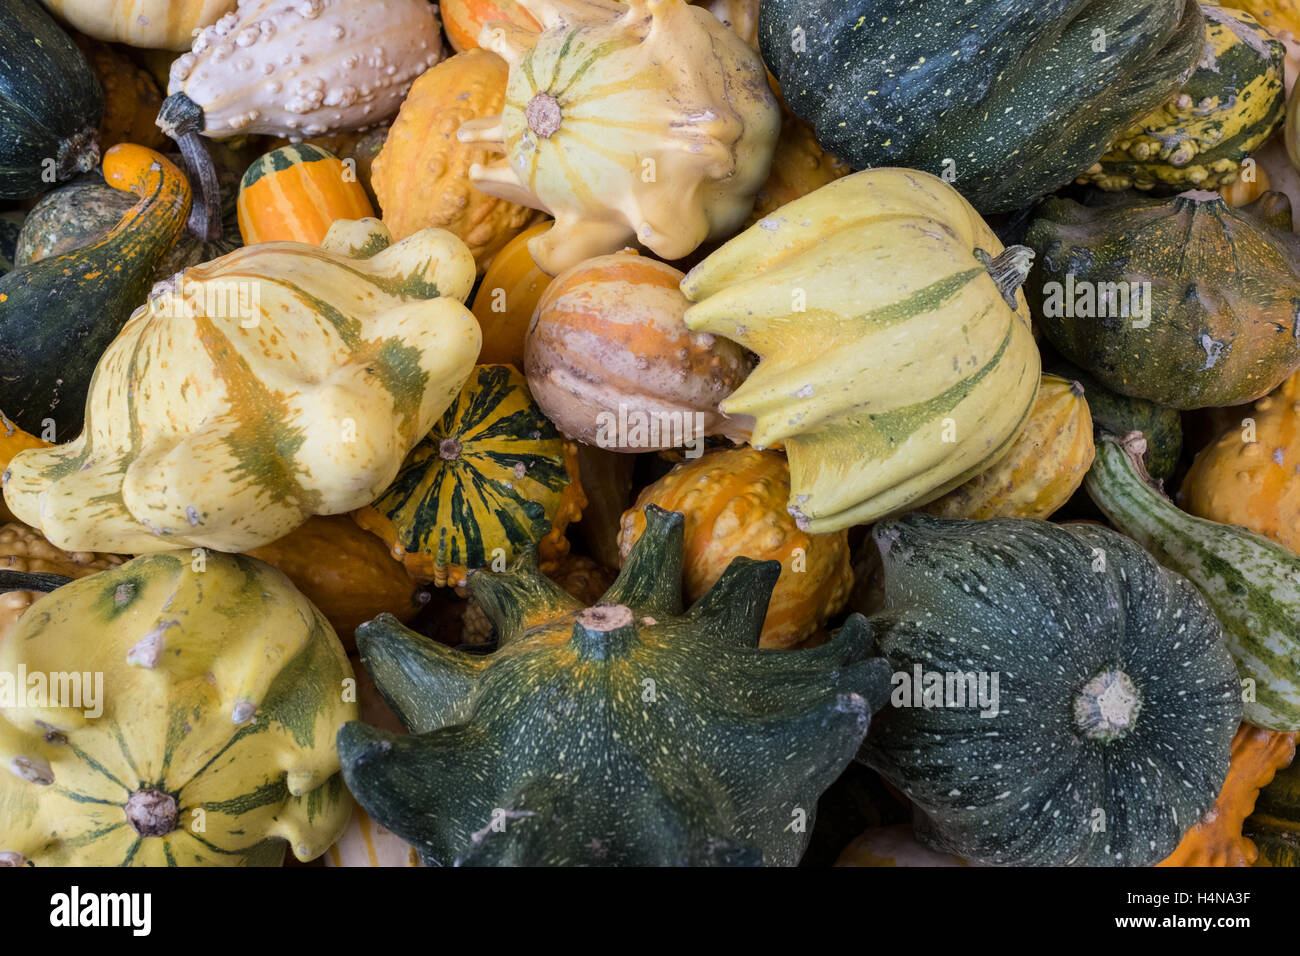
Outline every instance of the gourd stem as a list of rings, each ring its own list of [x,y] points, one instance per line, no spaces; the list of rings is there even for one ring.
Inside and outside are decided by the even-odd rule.
[[[85,173],[94,169],[99,165],[100,153],[98,138],[98,127],[88,126],[61,142],[56,160],[56,168],[58,179],[62,181],[78,173]]]
[[[581,658],[593,660],[607,660],[626,651],[638,639],[631,609],[625,605],[614,604],[591,607],[579,613],[575,620],[571,640]]]
[[[1024,283],[1029,273],[1035,253],[1033,249],[1022,245],[1010,245],[996,256],[992,257],[982,249],[975,249],[975,255],[984,265],[1003,298],[1012,309],[1017,308],[1016,293]]]
[[[54,574],[0,570],[0,593],[20,590],[39,591],[47,593],[72,582],[72,578]]]
[[[123,807],[129,824],[140,836],[153,837],[163,836],[175,830],[178,817],[178,807],[174,797],[156,788],[145,788],[132,793]]]
[[[190,132],[178,137],[177,142],[189,174],[193,190],[197,193],[196,200],[192,205],[187,227],[189,231],[203,241],[209,243],[220,241],[223,236],[220,189],[215,168],[201,136],[197,133]]]

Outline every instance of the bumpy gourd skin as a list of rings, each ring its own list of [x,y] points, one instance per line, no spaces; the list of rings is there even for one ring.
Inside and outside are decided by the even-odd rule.
[[[454,651],[380,618],[359,630],[362,660],[411,735],[403,736],[352,723],[340,730],[338,743],[348,787],[371,817],[419,849],[429,863],[489,865],[794,865],[807,845],[818,797],[851,760],[873,713],[888,697],[888,670],[872,653],[864,619],[854,616],[830,643],[807,651],[764,651],[755,647],[778,564],[737,558],[709,593],[683,614],[681,594],[683,515],[648,507],[648,528],[599,606],[586,608],[524,559],[509,574],[476,573],[469,586],[501,635],[501,648],[487,658]]]
[[[482,341],[477,322],[462,303],[473,285],[475,265],[463,242],[440,230],[425,230],[394,246],[378,220],[338,221],[320,247],[275,242],[246,248],[182,273],[136,312],[97,365],[88,401],[87,426],[79,438],[67,444],[18,454],[4,473],[5,501],[14,514],[66,550],[149,553],[186,546],[240,552],[276,541],[314,514],[339,514],[366,505],[392,482],[404,458],[454,398],[472,369]]]
[[[780,81],[785,99],[800,117],[813,125],[823,147],[856,167],[907,166],[939,175],[949,169],[956,177],[954,184],[983,213],[1020,208],[1087,170],[1132,120],[1156,107],[1187,80],[1204,45],[1204,18],[1192,0],[769,0],[760,5],[759,37],[764,59]]]

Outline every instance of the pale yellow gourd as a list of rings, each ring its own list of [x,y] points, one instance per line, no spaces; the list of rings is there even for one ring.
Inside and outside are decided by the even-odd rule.
[[[195,31],[208,26],[236,8],[237,0],[42,0],[44,5],[79,31],[96,39],[149,49],[184,50],[189,48]]]

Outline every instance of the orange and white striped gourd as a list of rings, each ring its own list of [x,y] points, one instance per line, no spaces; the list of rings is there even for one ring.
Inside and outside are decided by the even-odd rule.
[[[256,160],[245,173],[240,184],[237,205],[239,229],[245,245],[276,241],[290,241],[319,245],[335,221],[373,218],[375,214],[354,167],[323,148],[304,143],[275,149]]]

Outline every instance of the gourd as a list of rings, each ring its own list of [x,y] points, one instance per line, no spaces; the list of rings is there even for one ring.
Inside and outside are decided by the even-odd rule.
[[[1295,36],[1300,36],[1300,9],[1295,0],[1234,0],[1225,6],[1248,12],[1275,35],[1285,31]]]
[[[647,528],[613,585],[593,607],[586,607],[542,575],[528,554],[509,572],[472,574],[469,588],[496,625],[501,647],[488,657],[451,651],[382,617],[362,628],[357,638],[365,666],[410,733],[399,736],[355,723],[341,729],[337,742],[348,788],[373,818],[415,846],[428,863],[474,865],[660,865],[795,864],[805,850],[809,832],[788,825],[795,807],[806,809],[811,824],[819,795],[849,764],[874,712],[889,695],[885,664],[871,657],[868,627],[853,617],[831,642],[814,650],[777,652],[756,648],[767,597],[779,571],[777,563],[737,558],[710,592],[684,614],[681,589],[683,517],[649,506]],[[662,688],[656,704],[644,703],[646,687]],[[491,826],[494,812],[506,825]]]
[[[63,549],[147,553],[183,547],[239,552],[265,545],[291,532],[313,514],[338,514],[363,506],[390,485],[407,454],[457,394],[480,348],[478,327],[462,302],[473,284],[473,261],[459,239],[432,229],[396,245],[378,220],[338,221],[320,247],[286,242],[249,246],[208,264],[187,269],[172,284],[158,287],[104,354],[95,372],[85,432],[71,444],[20,453],[9,465],[3,493],[11,511]]]
[[[250,551],[249,555],[276,567],[322,612],[346,647],[352,646],[355,628],[382,613],[389,613],[405,623],[421,610],[416,587],[401,563],[392,558],[382,541],[362,529],[347,515],[312,516],[304,524],[280,539]]]
[[[538,23],[518,0],[441,0],[440,10],[445,31],[453,48],[459,53],[479,47],[479,36],[484,26],[493,22],[507,21],[522,27],[535,30],[539,29]]]
[[[219,215],[213,167],[198,134],[217,139],[258,134],[301,138],[376,125],[393,117],[415,78],[441,59],[441,38],[434,9],[424,0],[385,0],[360,4],[342,0],[302,0],[293,4],[270,0],[241,0],[239,6],[196,34],[190,51],[177,58],[171,67],[166,98],[157,118],[158,126],[178,144],[200,186],[204,209],[194,228],[207,239],[217,238],[210,226]]]
[[[1110,190],[1139,189],[1216,189],[1237,180],[1243,160],[1265,142],[1283,123],[1286,105],[1283,69],[1285,46],[1249,14],[1207,3],[1201,6],[1207,25],[1206,47],[1196,70],[1182,87],[1166,101],[1122,131],[1104,155],[1079,179]]]
[[[1300,373],[1295,374],[1272,393],[1259,401],[1246,420],[1224,432],[1214,443],[1199,453],[1179,489],[1178,502],[1185,510],[1199,517],[1224,524],[1241,526],[1276,541],[1295,552],[1300,552],[1300,479],[1295,470],[1300,461]]]
[[[1247,819],[1242,830],[1244,838],[1256,847],[1259,855],[1253,865],[1263,867],[1294,867],[1300,864],[1300,762],[1293,762],[1288,768],[1278,770],[1272,782],[1261,790],[1251,815]]]
[[[189,49],[195,31],[215,23],[219,18],[235,9],[237,0],[44,0],[46,6],[81,32],[97,39],[146,48],[179,51]]]
[[[692,0],[692,2],[705,7],[753,48],[758,49],[758,16],[759,0]]]
[[[493,258],[475,295],[472,310],[479,322],[483,337],[483,348],[479,358],[480,364],[510,364],[520,371],[524,371],[525,337],[536,307],[553,279],[537,266],[528,250],[528,241],[549,229],[549,223],[539,223],[516,235]]]
[[[43,432],[46,420],[53,420],[59,440],[67,440],[82,427],[85,401],[98,360],[148,292],[156,266],[171,249],[184,226],[190,205],[190,191],[184,175],[163,156],[144,148],[122,143],[106,153],[102,170],[109,185],[132,192],[138,201],[102,239],[82,248],[19,268],[0,278],[0,368],[0,406],[14,423],[30,432]],[[115,548],[74,548],[70,550],[111,550]]]
[[[718,410],[718,403],[743,383],[752,365],[742,349],[731,341],[691,332],[682,318],[691,304],[678,288],[685,276],[675,268],[629,251],[587,260],[556,277],[538,303],[525,340],[525,367],[531,392],[543,411],[567,437],[606,449],[631,453],[681,447],[699,450],[706,435],[723,435],[739,442],[749,436],[748,423],[732,421]]]
[[[491,158],[487,149],[460,142],[456,131],[466,122],[498,112],[505,102],[508,68],[500,58],[486,50],[471,50],[442,62],[421,76],[413,85],[372,167],[372,181],[386,224],[399,239],[427,226],[446,229],[460,237],[471,248],[482,274],[497,253],[534,217],[532,209],[480,192],[469,182],[470,168]]]
[[[35,0],[5,0],[0,5],[0,200],[21,199],[38,195],[48,189],[50,164],[57,181],[96,168],[100,155],[96,135],[104,107],[100,87],[83,54]]]
[[[586,606],[597,603],[614,582],[616,575],[612,570],[590,558],[569,554],[543,572],[566,592]],[[463,645],[480,645],[496,641],[493,623],[471,594],[467,596],[461,620],[460,640]],[[617,555],[617,543],[614,547]]]
[[[1190,826],[1211,808],[1228,774],[1231,741],[1241,719],[1240,686],[1216,616],[1191,583],[1161,566],[1127,537],[1093,524],[1059,525],[1032,519],[953,520],[915,514],[877,524],[872,533],[884,567],[884,607],[870,619],[877,646],[895,674],[892,705],[876,716],[863,749],[864,760],[907,795],[919,812],[916,832],[922,845],[981,865],[1145,866],[1168,857]]]
[[[207,552],[201,570],[189,552],[151,555],[64,585],[34,604],[0,647],[0,670],[10,673],[92,672],[103,675],[98,701],[39,701],[37,706],[0,705],[0,759],[11,772],[0,776],[0,813],[6,821],[0,851],[13,861],[41,866],[279,866],[287,846],[300,861],[320,856],[342,831],[350,809],[332,739],[341,724],[356,717],[356,707],[342,691],[352,676],[346,655],[326,620],[277,570],[247,557]],[[201,816],[202,831],[190,826]]]
[[[350,168],[331,152],[308,144],[278,148],[266,154],[250,166],[240,182],[237,203],[239,232],[245,244],[280,241],[290,241],[318,245],[336,220],[374,218],[374,213],[364,189]]]
[[[1218,866],[1252,866],[1258,858],[1260,852],[1253,842],[1242,834],[1243,824],[1253,811],[1260,791],[1272,781],[1277,772],[1286,768],[1295,756],[1296,734],[1265,731],[1243,722],[1232,741],[1230,770],[1221,793],[1209,813],[1187,832],[1173,854],[1157,865],[1165,867]]]
[[[1070,381],[1077,381],[1082,385],[1096,434],[1103,430],[1120,435],[1140,430],[1147,439],[1147,450],[1143,457],[1144,464],[1154,479],[1167,480],[1173,477],[1181,457],[1183,445],[1183,432],[1180,414],[1175,410],[1146,401],[1115,393],[1106,388],[1092,376],[1068,362],[1056,361],[1049,371]]]
[[[987,519],[997,517],[1047,518],[1064,505],[1081,485],[1094,456],[1093,426],[1084,386],[1053,375],[1044,375],[1028,422],[1005,457],[988,469],[925,507],[928,513],[953,518]]]
[[[0,214],[0,277],[12,270],[15,265],[15,254],[19,234],[26,217],[26,213],[22,211],[7,211]]]
[[[29,434],[16,426],[0,410],[0,481],[12,457],[24,449],[48,446],[48,442]],[[13,518],[0,495],[0,521],[10,522]]]
[[[822,147],[855,167],[907,167],[946,176],[982,214],[1022,208],[1091,167],[1135,118],[1150,112],[1177,91],[1189,77],[1205,43],[1205,21],[1195,0],[1090,0],[1047,6],[1036,0],[768,0],[759,7],[759,40],[764,59],[775,75],[793,112],[813,126]],[[1096,49],[1099,35],[1106,38],[1104,52]]]
[[[78,37],[74,40],[85,55],[102,89],[104,109],[98,132],[98,139],[101,151],[124,142],[162,151],[169,143],[153,121],[163,101],[161,92],[150,74],[108,44]]]
[[[1244,681],[1251,681],[1245,701],[1245,720],[1260,728],[1282,731],[1300,730],[1300,677],[1294,663],[1300,655],[1300,555],[1271,540],[1240,528],[1223,525],[1184,513],[1149,484],[1138,459],[1142,449],[1141,433],[1134,433],[1123,440],[1105,436],[1099,443],[1097,458],[1085,481],[1087,492],[1113,525],[1140,543],[1165,566],[1189,579],[1202,593],[1222,623],[1225,640]]]
[[[781,129],[768,179],[758,191],[753,209],[746,223],[747,228],[769,216],[782,206],[806,195],[846,175],[851,171],[847,165],[824,151],[818,143],[811,127],[799,119],[783,103]]]
[[[1007,249],[960,194],[938,178],[914,170],[876,169],[847,176],[787,205],[714,252],[686,276],[681,291],[695,304],[684,315],[688,328],[732,340],[761,356],[757,370],[720,405],[724,414],[754,416],[753,447],[784,445],[791,472],[791,509],[801,529],[817,533],[834,531],[938,498],[992,465],[1008,452],[1031,412],[1040,379],[1040,362],[1020,284],[1028,270],[1028,250],[1015,245]]]
[[[713,587],[736,556],[781,562],[781,572],[772,591],[758,646],[785,649],[799,644],[844,608],[853,579],[846,531],[813,536],[799,530],[784,505],[789,495],[789,473],[782,454],[743,447],[716,452],[681,464],[641,492],[633,508],[624,513],[619,540],[620,553],[625,560],[646,528],[644,509],[648,503],[686,515],[683,558],[684,592],[688,601],[698,600]]]
[[[1265,193],[1273,190],[1268,172],[1263,166],[1257,164],[1255,168],[1251,179],[1239,178],[1228,184],[1220,186],[1218,190],[1227,205],[1234,208],[1246,205],[1258,199]]]
[[[943,867],[966,866],[965,861],[951,855],[930,850],[916,841],[911,824],[896,824],[890,826],[873,828],[864,832],[844,849],[835,863],[835,867]]]
[[[1040,207],[1024,241],[1038,253],[1030,285],[1041,297],[1034,313],[1047,337],[1065,358],[1092,373],[1106,388],[1180,410],[1238,404],[1264,396],[1300,366],[1300,342],[1292,333],[1295,297],[1300,296],[1300,244],[1292,237],[1289,201],[1273,192],[1247,206],[1230,210],[1217,192],[1190,191],[1168,200],[1138,200],[1101,207],[1084,207],[1070,200],[1050,199]]]
[[[581,514],[582,492],[563,439],[534,403],[522,374],[508,365],[477,366],[457,398],[409,454],[394,479],[378,497],[354,516],[361,526],[380,536],[418,582],[462,587],[469,572],[497,564],[499,568],[550,535],[562,536],[565,526]]]
[[[552,276],[588,259],[617,251],[635,240],[665,260],[683,259],[707,240],[727,238],[744,222],[769,171],[781,116],[758,54],[707,11],[680,0],[588,0],[576,5],[564,0],[517,0],[542,26],[540,33],[507,23],[489,24],[479,37],[480,45],[501,55],[510,65],[509,86],[501,115],[469,121],[459,131],[461,141],[488,145],[506,155],[491,164],[471,166],[469,177],[482,192],[549,212],[556,222],[548,233],[529,242],[533,258]]]

